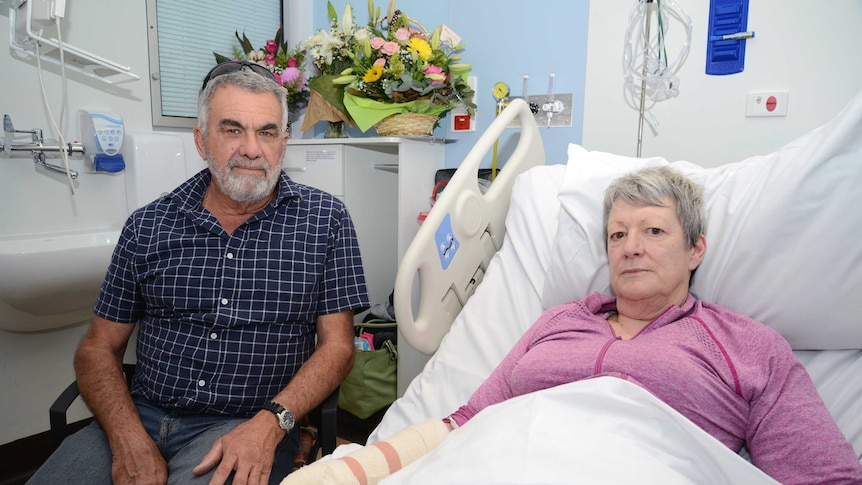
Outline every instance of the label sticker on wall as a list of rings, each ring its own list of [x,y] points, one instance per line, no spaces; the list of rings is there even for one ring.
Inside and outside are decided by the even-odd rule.
[[[440,258],[442,268],[446,271],[460,246],[458,241],[454,236],[452,229],[450,214],[447,213],[437,230],[435,236],[435,241],[437,244],[438,254]]]
[[[337,153],[335,150],[317,149],[306,149],[304,155],[305,153],[305,163],[314,163],[320,161],[332,161],[336,159]]]

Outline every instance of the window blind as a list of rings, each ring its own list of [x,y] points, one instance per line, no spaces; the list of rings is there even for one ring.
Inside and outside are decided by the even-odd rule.
[[[153,89],[153,102],[154,125],[173,126],[193,126],[197,113],[197,96],[204,76],[216,64],[213,52],[230,57],[234,46],[240,47],[234,33],[245,34],[256,48],[262,48],[268,39],[273,39],[282,21],[281,0],[225,0],[214,2],[210,0],[149,0],[147,9],[154,8],[155,15],[148,11],[150,22],[150,52]]]

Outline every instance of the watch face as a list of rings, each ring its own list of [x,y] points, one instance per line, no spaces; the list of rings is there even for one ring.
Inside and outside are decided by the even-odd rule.
[[[295,422],[294,415],[289,411],[285,410],[277,414],[279,421],[280,427],[286,431],[291,431],[294,426]]]
[[[265,409],[275,414],[279,422],[279,426],[286,431],[291,431],[295,424],[295,418],[293,414],[278,403],[270,401],[264,405],[264,409]]]

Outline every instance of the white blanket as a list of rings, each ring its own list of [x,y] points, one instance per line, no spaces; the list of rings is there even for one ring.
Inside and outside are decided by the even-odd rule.
[[[644,389],[618,378],[603,377],[574,383],[518,397],[485,409],[466,424],[452,433],[431,453],[381,482],[382,485],[409,484],[628,484],[772,484],[776,482]]]

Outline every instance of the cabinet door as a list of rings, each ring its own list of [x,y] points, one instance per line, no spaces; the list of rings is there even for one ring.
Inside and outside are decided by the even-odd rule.
[[[344,195],[343,168],[343,145],[298,145],[292,146],[288,144],[283,163],[283,168],[289,177],[296,182],[318,188],[343,199]]]

